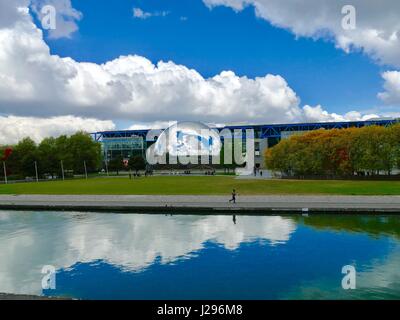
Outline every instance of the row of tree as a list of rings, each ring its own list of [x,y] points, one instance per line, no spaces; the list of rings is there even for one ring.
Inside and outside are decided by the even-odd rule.
[[[115,171],[118,175],[120,171],[127,170],[132,170],[136,172],[137,174],[139,170],[145,170],[146,168],[146,161],[143,156],[137,155],[132,155],[126,163],[122,155],[114,158],[109,161],[107,169],[111,171]]]
[[[389,127],[373,126],[358,128],[323,130],[312,131],[302,135],[294,135],[287,139],[282,140],[275,146],[265,151],[265,163],[267,168],[273,171],[278,172],[285,176],[344,176],[385,174],[390,175],[394,168],[400,168],[400,123]]]
[[[61,136],[57,138],[46,138],[37,145],[31,138],[26,138],[22,140],[14,146],[6,146],[0,147],[0,156],[9,153],[7,157],[2,160],[6,163],[7,174],[17,179],[23,179],[26,177],[34,177],[36,174],[36,166],[40,176],[47,175],[61,177],[62,166],[64,171],[76,174],[81,174],[85,172],[85,164],[87,172],[96,172],[101,166],[101,148],[100,144],[92,139],[89,134],[79,132],[71,136]]]

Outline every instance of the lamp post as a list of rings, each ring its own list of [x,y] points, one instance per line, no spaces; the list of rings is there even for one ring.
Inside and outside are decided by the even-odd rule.
[[[86,179],[88,179],[87,169],[86,162],[85,160],[84,162],[85,176]]]
[[[59,161],[61,162],[61,166],[62,178],[63,182],[65,179],[65,177],[63,164],[63,160]]]
[[[6,164],[4,160],[3,162],[4,176],[5,184],[8,184],[7,175]]]
[[[107,159],[106,158],[105,164],[106,168],[106,172],[107,176],[109,176],[108,163]]]
[[[39,182],[38,174],[37,161],[34,162],[35,167],[36,181],[37,182]]]

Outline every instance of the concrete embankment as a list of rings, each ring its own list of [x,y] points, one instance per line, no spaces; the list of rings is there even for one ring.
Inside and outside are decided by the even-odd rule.
[[[116,212],[140,212],[157,213],[172,212],[211,214],[221,213],[250,214],[262,214],[308,212],[335,213],[383,213],[400,214],[400,196],[325,196],[279,195],[257,196],[238,196],[236,204],[229,202],[229,196],[163,196],[141,195],[12,195],[0,195],[0,210],[52,210],[75,211]]]
[[[69,298],[55,297],[50,297],[34,295],[15,294],[1,293],[0,294],[0,300],[73,300]]]

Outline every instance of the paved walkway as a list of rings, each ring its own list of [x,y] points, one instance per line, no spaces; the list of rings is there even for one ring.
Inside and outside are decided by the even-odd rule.
[[[74,195],[0,195],[0,209],[55,210],[76,210],[137,212],[141,211],[152,212],[162,212],[172,210],[209,213],[238,211],[245,212],[253,211],[260,212],[270,212],[274,211],[285,212],[304,212],[308,211],[329,212],[381,212],[400,213],[400,196],[272,196],[238,196],[236,204],[229,203],[229,195],[225,196],[163,196],[141,195],[123,195],[119,196],[109,195],[104,196]]]

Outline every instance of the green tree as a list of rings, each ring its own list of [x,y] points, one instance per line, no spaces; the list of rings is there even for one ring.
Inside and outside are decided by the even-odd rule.
[[[137,155],[135,156],[131,156],[128,163],[130,169],[135,170],[135,171],[137,174],[139,170],[145,170],[146,168],[146,162],[144,158],[141,156]]]
[[[117,156],[108,162],[108,167],[110,171],[115,171],[119,176],[119,172],[125,168],[124,161],[122,155],[118,155],[120,156]]]
[[[43,174],[49,174],[53,177],[60,173],[61,169],[60,164],[60,155],[56,139],[51,137],[52,138],[45,138],[39,145],[37,150],[38,158],[38,163],[39,171]]]
[[[73,171],[74,162],[73,159],[73,155],[70,151],[70,138],[65,135],[63,135],[55,139],[57,157],[60,162],[60,167],[61,165],[61,161],[63,161],[63,165],[65,170],[69,170]]]
[[[28,177],[32,177],[36,175],[35,167],[35,163],[38,159],[37,148],[36,143],[32,139],[28,138],[24,138],[13,148],[13,152],[7,161],[7,166],[13,175],[18,175],[22,178]]]
[[[67,142],[68,149],[64,151],[68,155],[67,158],[68,158],[67,162],[71,167],[74,173],[84,173],[84,162],[86,162],[87,172],[94,172],[98,170],[101,166],[101,145],[90,137],[90,135],[83,132],[78,132],[70,137]]]
[[[397,168],[400,168],[400,124],[397,124],[390,127],[390,142],[392,146],[392,150],[394,159],[395,165]]]
[[[266,167],[273,171],[279,171],[283,175],[289,176],[293,174],[293,170],[291,160],[290,153],[291,143],[285,139],[273,147],[265,149],[265,161]]]
[[[356,154],[357,162],[357,166],[362,170],[366,170],[372,174],[376,174],[383,170],[389,175],[395,165],[396,159],[393,145],[390,138],[390,129],[384,127],[374,126],[367,126],[357,130],[352,146],[352,148],[357,149],[352,154]]]

